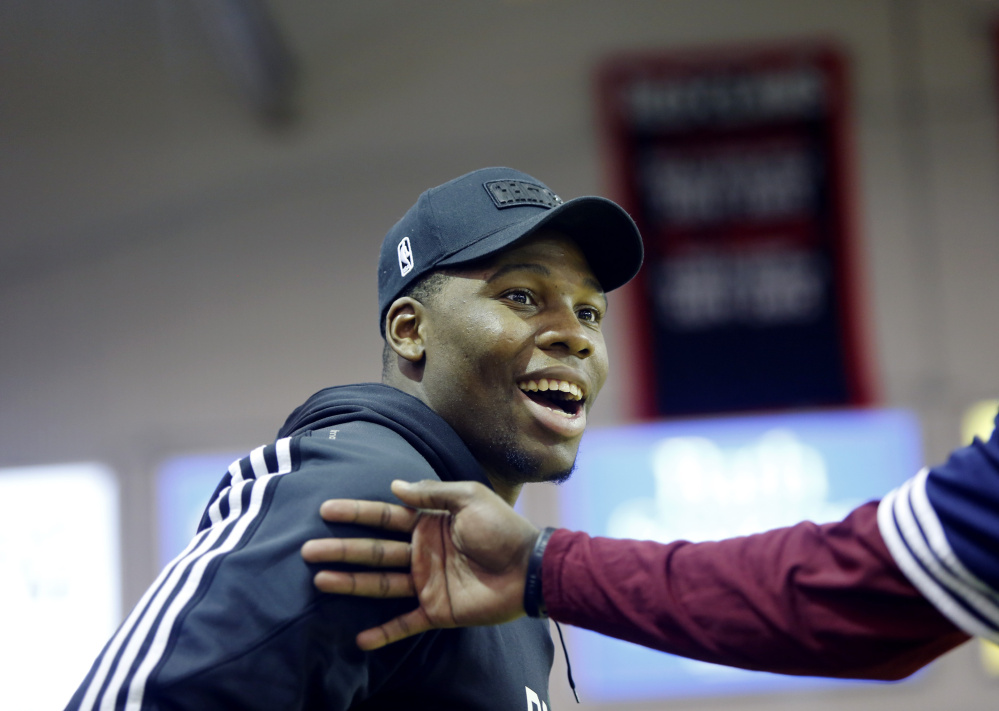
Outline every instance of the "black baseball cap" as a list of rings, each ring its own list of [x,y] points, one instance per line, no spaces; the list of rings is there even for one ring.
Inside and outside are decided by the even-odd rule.
[[[463,264],[500,251],[544,228],[560,231],[577,243],[605,292],[626,284],[638,271],[643,261],[643,246],[638,228],[625,210],[609,199],[595,196],[579,197],[565,202],[544,184],[529,175],[510,168],[494,167],[477,170],[426,191],[386,235],[381,248],[378,271],[380,327],[384,336],[384,318],[391,303],[414,282],[438,268]]]

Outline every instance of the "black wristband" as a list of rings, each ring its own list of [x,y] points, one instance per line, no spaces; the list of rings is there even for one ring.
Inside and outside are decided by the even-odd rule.
[[[540,618],[547,618],[547,614],[543,596],[542,583],[542,563],[544,551],[555,528],[547,527],[542,530],[535,543],[529,559],[524,594],[524,609],[529,617]]]

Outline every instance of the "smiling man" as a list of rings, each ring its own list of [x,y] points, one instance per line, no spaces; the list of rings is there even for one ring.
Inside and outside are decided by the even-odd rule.
[[[494,627],[433,630],[371,653],[359,650],[354,636],[413,607],[412,602],[327,596],[312,586],[317,567],[307,565],[298,552],[307,539],[371,534],[355,526],[326,524],[316,514],[321,502],[335,497],[397,502],[390,489],[392,479],[480,482],[512,506],[525,482],[564,480],[571,472],[588,413],[607,376],[608,360],[601,328],[607,308],[606,292],[626,283],[641,267],[642,247],[637,228],[624,210],[602,197],[584,197],[565,202],[536,179],[505,167],[473,172],[425,192],[383,240],[378,273],[380,324],[384,340],[382,383],[330,387],[315,394],[289,416],[276,441],[233,463],[210,501],[194,541],[163,572],[106,646],[68,707],[72,709],[146,709],[191,708],[261,709],[438,708],[546,710],[553,649],[546,621],[524,618]]]

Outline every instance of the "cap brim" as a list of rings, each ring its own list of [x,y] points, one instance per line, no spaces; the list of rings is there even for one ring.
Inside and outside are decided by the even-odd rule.
[[[626,211],[611,200],[595,196],[586,196],[573,199],[538,215],[508,226],[491,234],[439,261],[439,265],[453,266],[473,261],[498,252],[544,229],[560,232],[576,242],[586,258],[591,269],[605,291],[610,291],[625,284],[636,275],[642,264],[644,252],[640,231]]]

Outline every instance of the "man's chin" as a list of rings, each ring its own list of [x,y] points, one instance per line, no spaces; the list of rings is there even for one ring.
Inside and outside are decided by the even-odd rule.
[[[576,467],[575,462],[567,469],[550,475],[542,480],[543,482],[550,483],[557,485],[561,485],[569,480],[574,472]]]
[[[490,473],[510,485],[519,485],[529,483],[562,483],[568,480],[575,468],[578,443],[545,444],[538,442],[531,442],[526,447],[512,436],[494,438],[483,446],[470,446],[473,455]]]
[[[570,478],[576,467],[575,457],[566,464],[549,461],[551,457],[534,456],[522,450],[511,448],[504,452],[505,465],[503,477],[511,484],[538,483],[547,483],[562,484]]]

